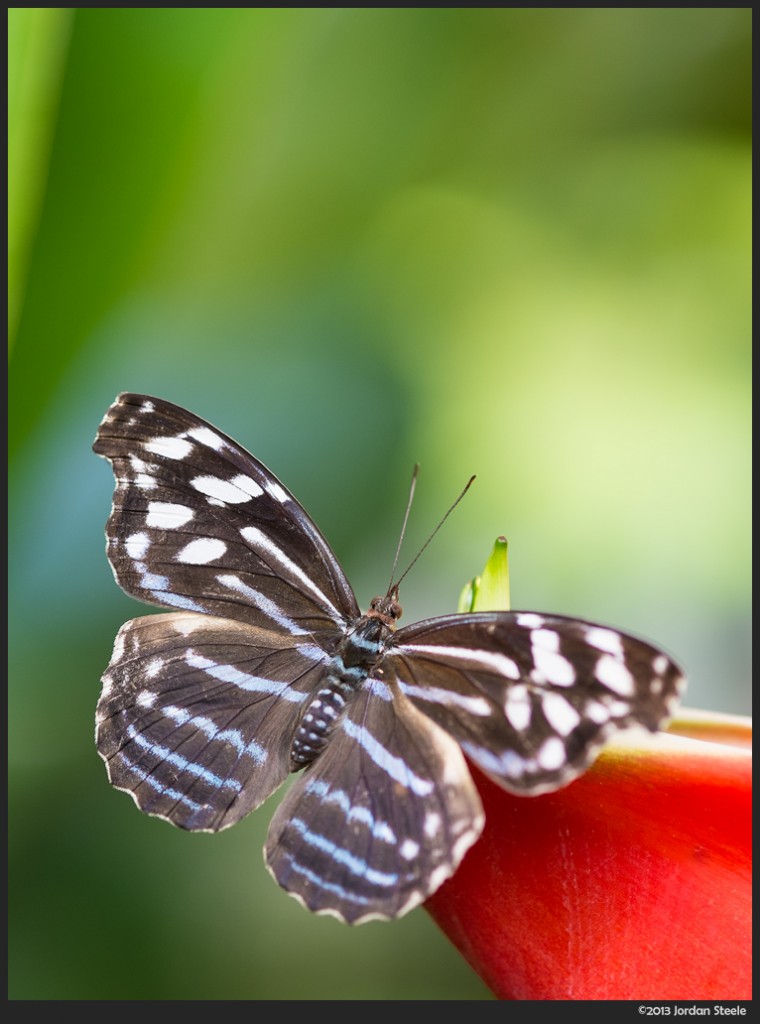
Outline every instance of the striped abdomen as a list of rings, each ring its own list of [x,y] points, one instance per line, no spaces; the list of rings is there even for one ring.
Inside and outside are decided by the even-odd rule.
[[[323,686],[307,706],[293,740],[291,751],[291,771],[297,771],[311,763],[326,745],[330,732],[364,677],[347,680],[336,674],[330,674],[325,678]]]
[[[381,636],[388,631],[376,617],[362,617],[353,633],[349,634],[333,659],[331,670],[325,677],[320,689],[306,706],[293,740],[290,753],[291,771],[298,771],[311,763],[326,746],[331,732],[350,700],[359,690],[382,654]]]

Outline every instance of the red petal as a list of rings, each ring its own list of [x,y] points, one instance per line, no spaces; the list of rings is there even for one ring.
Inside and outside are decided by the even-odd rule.
[[[560,792],[533,798],[513,797],[473,769],[486,811],[486,829],[457,872],[426,904],[434,918],[499,998],[507,999],[751,999],[751,752],[738,746],[692,738],[697,734],[726,740],[725,727],[738,739],[750,734],[748,727],[723,717],[719,727],[712,716],[707,723],[688,719],[685,736],[664,733],[610,744],[587,774]]]

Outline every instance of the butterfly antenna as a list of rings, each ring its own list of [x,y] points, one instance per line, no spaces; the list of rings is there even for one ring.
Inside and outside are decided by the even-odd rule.
[[[393,584],[393,577],[395,573],[402,544],[413,500],[419,469],[419,462],[414,465],[411,481],[408,500],[398,543],[394,559],[392,571],[388,589],[389,595]]]
[[[396,591],[400,584],[435,536],[451,513],[460,502],[476,478],[473,474],[457,498],[444,515],[407,568],[395,584]],[[415,473],[413,479],[413,485],[416,478],[416,473],[417,467],[415,467]],[[395,571],[395,562],[394,564],[394,573]],[[389,585],[389,594],[391,589]],[[407,517],[409,510],[407,509]]]

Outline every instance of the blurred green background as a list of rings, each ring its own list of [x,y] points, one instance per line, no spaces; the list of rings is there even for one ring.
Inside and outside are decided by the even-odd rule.
[[[473,471],[478,482],[404,584],[405,622],[454,609],[462,583],[480,569],[498,533],[510,538],[513,607],[573,614],[622,626],[658,641],[682,661],[690,675],[690,706],[749,713],[749,344],[750,8],[527,9],[10,9],[10,995],[18,999],[488,999],[488,991],[420,909],[398,923],[350,929],[308,914],[278,890],[263,867],[261,849],[274,802],[217,837],[187,835],[139,814],[129,798],[110,789],[91,737],[99,682],[120,623],[145,610],[119,592],[105,559],[103,529],[112,497],[112,472],[89,450],[96,427],[117,391],[140,390],[185,405],[243,442],[296,493],[334,546],[363,604],[386,586],[412,464],[423,465],[403,562],[409,558]]]

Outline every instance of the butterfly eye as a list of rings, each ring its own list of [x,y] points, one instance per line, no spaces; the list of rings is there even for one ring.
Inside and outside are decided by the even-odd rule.
[[[393,619],[399,619],[402,615],[403,612],[402,607],[399,603],[394,601],[390,607],[390,614]]]

